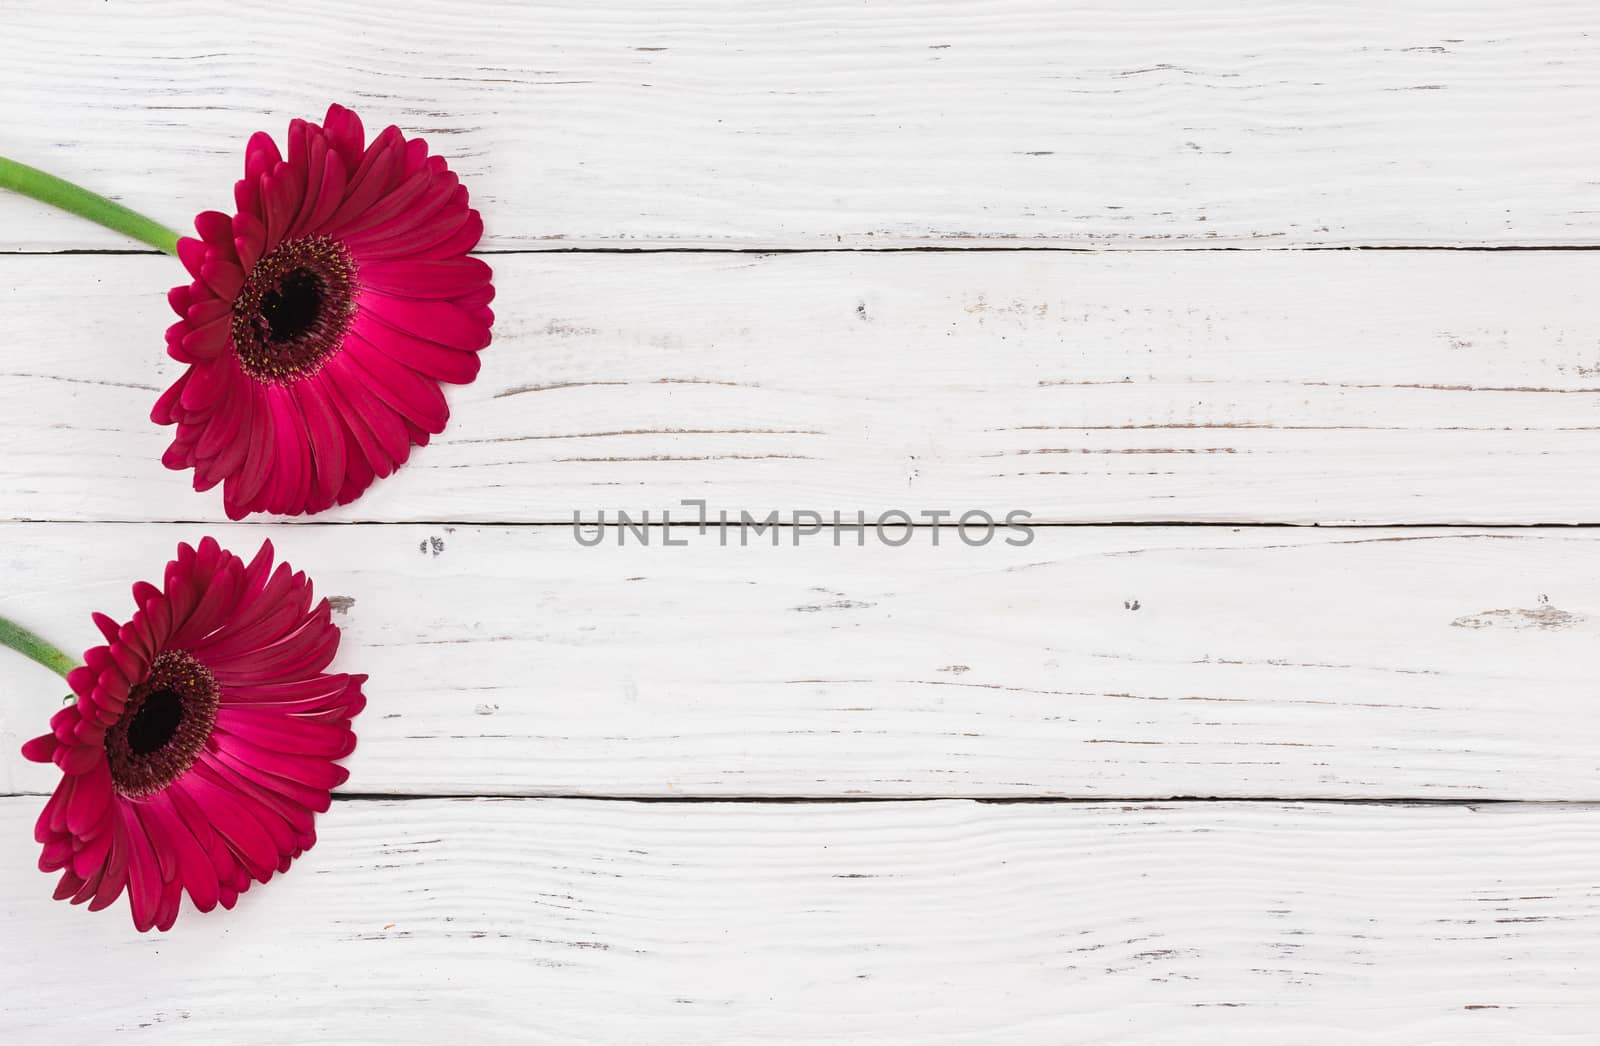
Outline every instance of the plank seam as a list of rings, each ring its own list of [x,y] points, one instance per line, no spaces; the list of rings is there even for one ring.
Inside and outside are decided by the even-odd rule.
[[[1600,521],[1554,522],[1383,522],[1365,521],[1329,522],[1161,520],[1145,521],[1112,520],[1100,521],[1029,521],[1027,525],[1034,529],[1192,528],[1207,529],[1366,530],[1383,529],[1406,530],[1517,531],[1540,530],[1571,531],[1600,528]],[[572,520],[507,521],[450,519],[382,520],[304,520],[285,518],[265,520],[226,521],[214,519],[72,519],[12,517],[0,520],[1,525],[145,526],[158,525],[253,527],[290,526],[296,528],[385,527],[571,528]],[[682,531],[702,527],[695,521],[634,521],[629,526],[657,530],[667,527]],[[909,529],[953,531],[961,528],[956,523],[912,523]],[[740,530],[741,523],[705,523],[704,531]],[[799,525],[791,520],[769,524],[757,519],[764,528],[790,529]],[[586,518],[579,523],[586,528],[596,527],[596,521]],[[848,531],[859,529],[855,524],[841,524],[837,529]],[[820,523],[822,532],[836,530],[832,523]],[[610,522],[601,525],[613,530],[622,524]],[[896,522],[886,525],[901,528],[909,525]]]
[[[345,803],[432,801],[573,801],[660,805],[841,805],[939,803],[958,802],[982,805],[1137,806],[1162,805],[1200,806],[1225,804],[1268,805],[1474,808],[1483,807],[1536,807],[1600,809],[1600,799],[1547,800],[1543,799],[1487,798],[1371,797],[1249,796],[1236,797],[1180,795],[1172,796],[1100,797],[928,795],[900,796],[844,796],[798,795],[790,796],[692,795],[670,796],[559,792],[405,793],[379,792],[334,793],[331,800]],[[47,792],[0,792],[0,799],[49,799]]]
[[[899,246],[813,247],[718,247],[692,246],[635,247],[571,246],[487,249],[470,252],[476,257],[559,254],[630,255],[686,254],[739,255],[887,254],[924,253],[951,254],[1008,254],[1031,253],[1078,254],[1324,253],[1329,252],[1560,253],[1600,251],[1600,244],[1395,244],[1251,246],[1247,245],[1168,247],[1005,245],[957,246],[908,244]],[[18,257],[83,256],[133,256],[164,257],[160,251],[104,248],[66,248],[55,250],[0,250],[0,255]]]

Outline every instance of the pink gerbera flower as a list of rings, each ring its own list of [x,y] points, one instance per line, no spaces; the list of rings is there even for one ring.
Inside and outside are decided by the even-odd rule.
[[[100,910],[127,891],[138,930],[172,927],[184,892],[200,911],[231,906],[252,881],[265,882],[315,843],[314,815],[329,808],[329,790],[346,780],[347,771],[335,763],[356,747],[350,720],[364,707],[363,675],[326,673],[341,638],[325,599],[313,606],[311,582],[282,563],[275,570],[269,541],[248,565],[208,537],[196,549],[182,543],[160,589],[141,581],[132,587],[137,609],[126,625],[93,615],[108,644],[90,649],[66,679],[78,699],[51,718],[52,732],[27,742],[22,753],[35,762],[54,762],[64,774],[36,824],[41,870],[63,872],[54,896]]]
[[[367,145],[359,117],[335,104],[320,125],[296,119],[289,126],[286,158],[268,134],[254,134],[246,148],[245,177],[235,185],[236,215],[205,211],[194,222],[200,238],[178,240],[177,253],[194,280],[169,292],[169,301],[181,319],[167,331],[168,354],[190,367],[157,401],[151,418],[178,428],[163,461],[171,469],[193,468],[197,491],[223,483],[224,510],[235,520],[253,512],[312,513],[350,501],[407,460],[411,447],[442,431],[450,414],[439,383],[467,384],[479,373],[478,352],[490,343],[492,287],[490,266],[467,255],[482,236],[482,221],[445,161],[391,125]]]

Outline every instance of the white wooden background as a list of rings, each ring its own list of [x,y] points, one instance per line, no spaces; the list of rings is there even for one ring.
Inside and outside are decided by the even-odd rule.
[[[396,1042],[1049,1044],[1594,1043],[1600,993],[1600,352],[1600,12],[1585,0],[711,2],[701,0],[5,3],[0,152],[119,196],[176,226],[229,200],[246,136],[340,102],[423,135],[463,173],[485,215],[499,322],[478,383],[452,392],[452,428],[355,505],[310,522],[221,524],[220,502],[162,469],[148,405],[178,370],[160,351],[175,263],[17,198],[1,197],[0,610],[78,649],[95,641],[89,611],[124,612],[127,586],[204,532],[246,549],[266,535],[340,603],[343,668],[372,674],[353,770],[310,855],[230,913],[186,917],[165,937],[52,901],[28,831],[52,776],[15,753],[59,703],[60,681],[13,656],[0,666],[0,1039],[17,1042]],[[833,545],[827,534],[777,546],[579,547],[571,516],[677,508],[684,497],[738,513],[1025,508],[1042,523],[1031,546]]]

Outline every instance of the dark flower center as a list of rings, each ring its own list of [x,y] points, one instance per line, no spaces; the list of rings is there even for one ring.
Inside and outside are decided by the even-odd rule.
[[[297,269],[283,276],[274,287],[264,294],[260,308],[260,315],[266,329],[266,341],[276,345],[285,344],[298,338],[314,327],[322,312],[322,282],[314,272],[306,269]]]
[[[182,698],[173,690],[163,689],[146,696],[139,709],[129,722],[127,734],[128,745],[133,755],[145,755],[163,747],[176,735],[183,716]]]
[[[314,373],[341,344],[355,310],[355,266],[347,247],[330,237],[314,236],[284,242],[254,265],[234,303],[231,330],[234,348],[242,371],[261,382],[290,382]]]
[[[156,657],[146,678],[131,690],[122,717],[106,731],[105,745],[114,787],[122,796],[141,797],[157,794],[185,773],[200,755],[211,734],[217,714],[220,690],[211,673],[190,654],[180,651],[166,651]]]

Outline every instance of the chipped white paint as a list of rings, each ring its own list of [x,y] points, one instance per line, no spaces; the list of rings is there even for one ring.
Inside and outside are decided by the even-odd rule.
[[[322,113],[331,98],[425,136],[461,170],[485,212],[489,247],[685,245],[815,247],[939,244],[1118,246],[1596,243],[1600,228],[1600,19],[1591,0],[1141,0],[1006,0],[977,7],[963,0],[890,3],[674,0],[557,0],[533,5],[484,1],[280,0],[248,11],[198,0],[129,4],[70,0],[7,10],[7,60],[0,72],[5,151],[127,198],[175,225],[228,202],[247,134]],[[116,238],[16,200],[0,199],[8,248],[123,247]]]
[[[573,512],[677,510],[686,497],[736,512],[842,511],[1029,510],[1041,521],[1600,522],[1600,310],[1600,253],[1292,252],[944,254],[496,256],[500,322],[477,383],[449,391],[455,415],[447,432],[355,504],[318,520],[568,522]],[[154,396],[181,371],[161,350],[176,262],[158,257],[0,258],[0,283],[14,289],[0,406],[0,517],[19,519],[218,520],[221,501],[159,465],[171,433],[148,422]]]
[[[1214,1042],[1485,1046],[1592,1041],[1600,963],[1592,929],[1600,920],[1596,843],[1600,809],[1585,807],[1417,808],[1239,804],[998,806],[956,802],[829,805],[670,805],[569,801],[432,801],[339,803],[321,823],[323,841],[283,879],[248,893],[225,918],[181,917],[175,932],[157,941],[135,937],[121,911],[96,915],[38,899],[48,885],[19,847],[0,848],[0,1006],[14,1042],[205,1044],[243,1042],[623,1044],[872,1043],[887,1046],[1147,1046]],[[0,833],[26,835],[38,800],[0,799]],[[18,941],[52,946],[38,957],[15,947]]]
[[[1600,799],[1600,717],[1593,712],[1600,667],[1600,576],[1582,567],[1600,557],[1600,532],[1167,528],[1039,528],[1031,545],[967,548],[947,529],[937,549],[926,529],[904,547],[835,547],[826,535],[722,548],[717,535],[682,535],[685,547],[579,547],[569,528],[459,526],[287,527],[274,535],[281,554],[344,600],[339,668],[372,675],[348,792],[779,796],[1220,796]],[[0,526],[8,567],[0,611],[83,646],[96,641],[89,611],[124,612],[130,582],[157,573],[188,526]],[[13,751],[54,710],[60,687],[45,670],[11,657],[0,662],[0,750]],[[48,769],[7,761],[0,790],[51,788]],[[238,551],[252,552],[265,527],[211,528]]]

